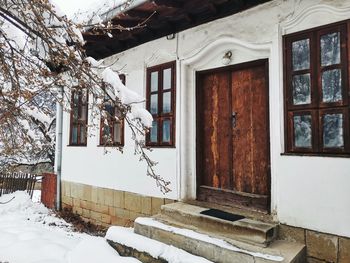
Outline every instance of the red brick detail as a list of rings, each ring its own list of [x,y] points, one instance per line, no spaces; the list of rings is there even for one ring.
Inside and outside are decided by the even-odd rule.
[[[41,190],[41,201],[46,207],[51,208],[55,208],[56,200],[57,179],[57,178],[55,174],[44,173],[46,174],[43,174]]]

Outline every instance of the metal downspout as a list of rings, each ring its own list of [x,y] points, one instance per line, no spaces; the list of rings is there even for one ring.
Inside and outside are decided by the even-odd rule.
[[[56,146],[55,167],[55,173],[57,177],[56,200],[56,209],[59,210],[61,209],[61,181],[62,159],[62,142],[63,120],[63,107],[62,103],[63,95],[63,87],[59,87],[59,99],[56,104],[56,114],[57,112],[56,119]]]

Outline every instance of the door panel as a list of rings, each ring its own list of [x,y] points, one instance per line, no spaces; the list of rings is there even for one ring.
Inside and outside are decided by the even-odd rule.
[[[199,73],[197,91],[197,199],[205,201],[234,206],[246,206],[262,210],[268,210],[269,190],[269,148],[268,115],[268,83],[266,75],[267,64],[265,60],[258,63],[246,64],[242,67],[226,68],[220,71]]]
[[[233,127],[232,138],[233,157],[232,155],[234,175],[234,190],[241,192],[266,195],[268,192],[267,178],[268,170],[268,136],[267,110],[268,108],[265,88],[266,84],[264,67],[255,67],[251,69],[240,70],[232,72],[232,112],[236,112],[236,127]]]
[[[204,185],[218,188],[231,189],[232,185],[231,180],[231,157],[230,146],[231,132],[229,124],[226,120],[230,117],[229,113],[226,109],[230,106],[230,91],[229,87],[230,81],[230,76],[226,73],[218,73],[204,76],[202,82],[203,91],[201,94],[201,101],[202,105],[205,105],[201,114],[202,126],[202,139],[201,146],[203,150],[203,164],[205,168],[202,171],[202,184]]]

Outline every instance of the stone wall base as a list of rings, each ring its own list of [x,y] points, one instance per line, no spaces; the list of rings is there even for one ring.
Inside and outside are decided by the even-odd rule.
[[[301,228],[293,227],[286,225],[281,224],[279,227],[279,238],[283,240],[293,241],[305,244],[307,249],[307,262],[310,263],[350,263],[350,238],[343,237],[319,232]]]
[[[129,192],[110,189],[65,181],[62,181],[62,207],[68,207],[78,214],[85,220],[98,225],[109,226],[109,225],[132,226],[135,219],[142,216],[151,216],[159,213],[161,205],[175,202],[174,200],[145,196]],[[279,227],[279,239],[297,242],[305,244],[307,248],[307,255],[308,263],[350,263],[350,238],[348,238],[322,233],[310,230],[281,224]]]
[[[159,213],[161,205],[176,202],[170,199],[145,196],[129,192],[116,190],[88,185],[66,181],[62,181],[61,188],[61,194],[62,208],[71,208],[73,212],[79,214],[84,220],[97,225],[109,226],[109,225],[132,226],[134,220],[138,217],[145,217],[154,215]]]

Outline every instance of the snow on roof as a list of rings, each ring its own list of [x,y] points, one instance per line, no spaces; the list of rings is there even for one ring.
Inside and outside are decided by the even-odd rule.
[[[101,23],[110,19],[115,16],[119,13],[126,10],[138,5],[146,0],[106,0],[98,1],[98,0],[85,7],[80,8],[77,12],[75,12],[71,18],[75,23],[82,24],[95,24]]]

